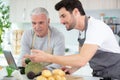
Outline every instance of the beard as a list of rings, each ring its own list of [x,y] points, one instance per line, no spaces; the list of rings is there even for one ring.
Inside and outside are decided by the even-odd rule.
[[[67,27],[67,31],[69,31],[75,28],[74,27],[72,24],[71,27],[70,25],[68,29]]]
[[[67,31],[69,31],[75,28],[76,22],[76,21],[73,15],[71,17],[72,22],[71,20],[71,23],[67,29]]]
[[[67,27],[67,31],[69,31],[75,28],[76,23],[75,22],[74,20],[69,27],[68,29]]]

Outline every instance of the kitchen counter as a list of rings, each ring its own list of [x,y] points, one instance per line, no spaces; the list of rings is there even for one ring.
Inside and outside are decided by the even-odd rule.
[[[66,75],[67,80],[100,80],[100,78],[99,77],[86,76],[85,75],[83,76],[83,75],[80,75],[78,74],[76,75],[74,74],[74,75]],[[7,75],[6,69],[4,68],[2,70],[0,70],[0,80],[2,80],[4,76],[6,76]],[[21,78],[21,80],[30,80],[26,77],[26,75],[23,75],[21,76],[21,74],[19,73],[19,71],[17,71],[18,73],[17,74],[15,74],[17,76],[17,79],[19,77],[19,80]],[[19,73],[19,74],[18,73]],[[19,74],[20,74],[20,75]],[[19,75],[19,76],[18,76]],[[22,77],[22,78],[21,78]]]
[[[92,76],[91,72],[92,74],[92,69],[90,67],[88,62],[85,66],[79,69],[71,75],[75,75],[88,76]],[[6,60],[4,56],[4,54],[0,54],[0,65],[3,66],[7,66],[8,65]],[[18,55],[13,55],[13,56],[15,60],[16,63],[18,59]],[[69,53],[66,53],[67,56]]]
[[[96,78],[96,77],[92,77],[91,73],[92,73],[92,69],[90,67],[88,62],[84,67],[81,68],[72,74],[72,76],[77,76],[77,77],[73,77],[73,78],[71,76],[69,76],[71,79],[67,79],[67,80],[99,80],[99,78]],[[1,66],[7,66],[8,65],[4,56],[4,54],[0,54],[0,64]],[[13,55],[13,56],[16,62],[17,62],[17,59],[18,59],[18,55]],[[26,78],[26,76],[25,75],[22,76],[24,77],[24,80],[30,80]],[[0,73],[5,73],[5,71],[1,72]],[[0,78],[0,80],[1,80],[2,78]],[[68,53],[66,53],[68,55]],[[2,75],[5,76],[2,74]],[[0,76],[1,77],[1,76]]]
[[[86,76],[73,76],[67,75],[66,78],[68,80],[100,80],[100,78],[98,77]],[[24,75],[23,74],[24,80],[28,80],[30,79],[26,79],[28,78]]]
[[[73,76],[67,75],[66,78],[68,80],[99,80],[102,79],[98,77],[86,76]],[[32,80],[30,79],[29,79],[25,76],[27,75],[22,75],[23,79],[21,80]],[[0,78],[0,80],[3,80],[3,78]],[[35,80],[34,78],[33,80]]]
[[[98,77],[84,76],[67,76],[66,79],[69,80],[100,80],[100,78]],[[27,79],[25,75],[23,76],[24,78],[24,80],[30,80],[28,79]]]
[[[67,80],[100,80],[100,78],[98,77],[86,76],[79,76],[81,75],[77,76],[67,76],[69,75],[66,76]]]
[[[79,75],[66,75],[66,79],[69,80],[100,80],[100,78],[98,77],[87,76]],[[19,71],[16,70],[16,72],[13,72],[13,76],[15,76],[21,80],[31,80],[29,79],[28,79],[26,75],[21,75]],[[1,71],[0,69],[0,73],[1,77],[0,75],[0,80],[3,80],[3,77],[7,75],[6,69],[4,67]],[[34,78],[33,80],[35,80]]]

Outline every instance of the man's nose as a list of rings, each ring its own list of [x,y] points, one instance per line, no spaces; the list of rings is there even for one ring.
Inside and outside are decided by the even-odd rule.
[[[36,26],[40,26],[39,22],[38,24],[37,22]]]
[[[64,24],[64,20],[62,19],[60,19],[61,24]]]
[[[40,27],[40,24],[36,24],[35,27],[36,28]]]

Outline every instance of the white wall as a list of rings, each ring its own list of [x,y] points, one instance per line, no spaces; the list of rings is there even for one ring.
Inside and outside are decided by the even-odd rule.
[[[69,48],[70,49],[70,53],[71,52],[77,53],[78,51],[78,43],[77,38],[78,40],[79,31],[74,29],[70,31],[67,31],[64,25],[63,25],[59,23],[52,23],[51,26],[53,26],[58,29],[58,30],[64,34],[65,38],[65,44],[66,48]]]

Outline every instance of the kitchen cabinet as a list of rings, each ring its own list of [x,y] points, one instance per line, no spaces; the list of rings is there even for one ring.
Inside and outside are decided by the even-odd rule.
[[[120,5],[120,0],[80,0],[82,3],[85,10],[99,10],[108,9],[106,10],[113,9],[117,9],[118,7],[116,6]]]
[[[30,14],[33,9],[33,8],[40,7],[46,7],[45,1],[41,0],[10,0],[10,21],[13,22],[21,22],[19,23],[24,22],[30,22]]]
[[[37,7],[43,7],[47,9],[48,10],[51,21],[51,23],[58,23],[60,22],[58,13],[54,8],[55,4],[61,0],[10,0],[10,21],[13,22],[29,22],[31,21],[30,16],[30,14],[33,9]],[[82,3],[85,10],[96,10],[109,9],[107,10],[112,9],[120,9],[120,0],[80,0]]]
[[[117,9],[117,0],[100,0],[102,5],[101,4],[101,9]]]
[[[31,19],[30,15],[33,9],[38,7],[42,7],[46,8],[46,4],[45,0],[27,0],[27,4],[26,9],[27,10],[26,13],[27,14],[26,19],[27,21],[25,22],[30,22],[31,20]]]
[[[101,9],[101,0],[80,0],[82,4],[84,9],[87,10],[94,10]]]
[[[59,2],[61,0],[50,0],[52,1],[48,0],[47,0],[48,4],[47,2],[47,9],[49,13],[50,18],[52,23],[59,23],[60,21],[58,11],[55,10],[55,4]]]
[[[13,22],[22,22],[26,21],[26,12],[27,0],[10,0],[10,21]]]
[[[119,10],[120,8],[120,0],[117,0],[117,6]]]
[[[10,21],[13,22],[21,22],[19,23],[24,22],[30,22],[31,21],[30,16],[31,11],[35,8],[38,7],[43,7],[47,9],[49,13],[51,19],[51,23],[54,23],[59,22],[59,18],[58,13],[54,8],[55,4],[59,1],[57,0],[50,0],[52,1],[48,0],[10,0]]]

